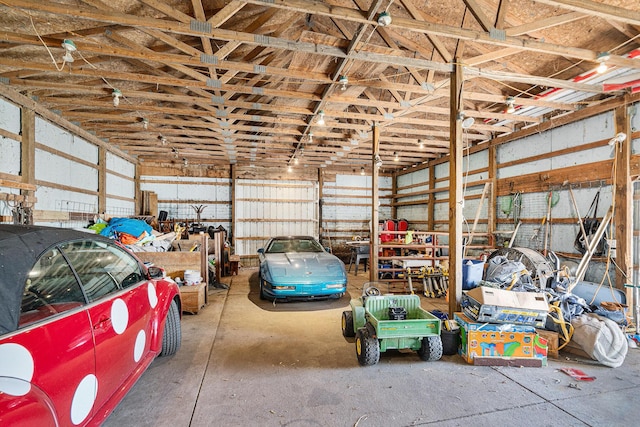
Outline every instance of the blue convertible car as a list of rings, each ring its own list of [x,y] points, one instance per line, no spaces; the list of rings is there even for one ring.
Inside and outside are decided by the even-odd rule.
[[[308,236],[285,236],[271,238],[264,247],[258,250],[260,265],[259,275],[260,281],[260,298],[274,300],[298,299],[339,298],[343,296],[346,291],[347,277],[344,263],[339,259],[326,251],[315,238]]]

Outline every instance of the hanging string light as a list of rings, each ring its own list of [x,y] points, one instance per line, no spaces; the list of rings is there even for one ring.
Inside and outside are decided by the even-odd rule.
[[[339,78],[338,82],[341,86],[341,90],[344,91],[347,89],[347,86],[349,82],[347,76],[343,75]]]
[[[122,93],[119,89],[115,88],[114,88],[112,92],[113,102],[114,107],[115,107],[119,106],[120,101],[120,97],[122,97]]]

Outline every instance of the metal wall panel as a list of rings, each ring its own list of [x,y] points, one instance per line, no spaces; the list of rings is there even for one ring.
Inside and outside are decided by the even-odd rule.
[[[107,170],[129,177],[133,179],[135,175],[135,164],[114,154],[110,152],[106,152],[106,166]]]
[[[39,117],[36,117],[35,124],[35,136],[36,142],[40,143],[46,146],[94,164],[98,164],[98,147],[86,141],[82,138],[74,135],[68,131]]]
[[[268,238],[280,235],[310,235],[318,238],[318,183],[310,181],[237,180],[235,187],[235,253],[239,255],[255,255],[258,248],[262,247]]]
[[[115,175],[111,173],[107,172],[106,177],[106,191],[108,196],[116,196],[128,198],[135,199],[135,182],[131,179],[124,178],[120,175]]]
[[[325,180],[323,190],[323,198],[322,215],[324,232],[323,237],[331,240],[332,244],[339,244],[351,240],[355,237],[368,238],[370,234],[372,176],[366,175],[335,174],[335,181]],[[378,183],[378,190],[379,201],[378,214],[380,219],[391,218],[391,211],[392,177],[380,175]]]
[[[91,191],[98,191],[98,171],[96,168],[83,164],[75,162],[73,160],[44,151],[36,149],[35,154],[35,176],[36,180],[49,182]]]
[[[12,103],[7,101],[3,99],[0,99],[0,128],[12,133],[16,134],[20,134],[21,128],[21,109],[17,106]]]
[[[10,138],[0,134],[0,173],[4,173],[14,175],[19,175],[21,170],[21,146],[19,141]],[[20,114],[20,108],[0,98],[0,128],[14,134],[19,135],[21,119]],[[4,201],[0,201],[0,216],[12,216],[10,204]],[[0,186],[0,192],[12,194],[20,194],[20,189],[10,188]]]
[[[197,220],[197,214],[193,206],[203,205],[204,209],[201,214],[201,221],[205,226],[222,227],[230,231],[231,223],[230,179],[226,178],[150,176],[140,176],[140,188],[144,191],[150,191],[156,193],[158,198],[158,209],[168,212],[168,218],[192,221]]]

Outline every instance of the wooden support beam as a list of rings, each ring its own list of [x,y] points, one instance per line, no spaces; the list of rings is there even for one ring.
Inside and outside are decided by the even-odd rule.
[[[489,17],[483,12],[479,4],[474,0],[463,0],[468,9],[483,29],[488,32],[492,27],[493,29],[493,24]]]
[[[489,236],[489,240],[488,242],[491,246],[495,246],[495,234],[494,234],[496,222],[496,211],[497,197],[496,193],[497,183],[497,151],[495,146],[490,146],[488,150],[488,178],[492,189],[489,201],[487,213],[488,224],[487,225],[487,232]]]
[[[106,198],[107,200],[107,190],[106,186],[107,178],[107,165],[106,167],[107,159],[106,151],[103,147],[99,147],[98,174],[98,213],[102,214],[106,211],[107,205]],[[139,197],[136,197],[136,202],[135,212],[139,212]],[[135,184],[136,192],[139,187],[138,183]]]
[[[615,183],[614,194],[614,209],[613,222],[615,226],[616,254],[615,258],[617,266],[615,280],[616,288],[624,289],[624,283],[631,283],[632,277],[632,228],[629,223],[633,216],[633,196],[632,191],[633,187],[630,178],[631,138],[631,128],[628,107],[625,103],[614,110],[616,134],[624,133],[625,139],[614,144],[615,152],[614,160],[615,174],[613,178]],[[632,288],[627,288],[627,300],[631,302]]]
[[[536,2],[545,4],[554,7],[560,7],[598,17],[605,19],[611,19],[616,21],[623,22],[633,25],[640,25],[640,12],[598,2],[587,0],[533,0]]]
[[[371,203],[370,257],[370,281],[378,281],[378,255],[379,251],[378,226],[378,208],[379,196],[378,192],[379,188],[379,169],[376,162],[379,158],[379,151],[380,129],[374,121],[372,129],[372,161],[371,165],[372,169]]]
[[[499,0],[497,10],[495,22],[494,26],[498,29],[504,29],[504,26],[507,13],[508,6],[508,2],[505,0]]]
[[[454,70],[451,74],[450,95],[450,163],[449,218],[449,317],[453,318],[453,313],[459,311],[462,294],[462,257],[463,253],[462,236],[463,210],[463,149],[464,145],[462,129],[462,120],[458,120],[458,115],[462,110],[462,97],[463,69],[456,57]]]
[[[427,217],[428,225],[428,230],[434,230],[435,224],[434,218],[435,212],[435,202],[436,200],[435,195],[435,191],[431,191],[428,195]],[[429,166],[429,184],[428,186],[429,190],[435,189],[435,183],[436,179],[435,174],[435,166]]]
[[[0,178],[0,187],[14,188],[17,189],[31,191],[35,191],[37,187],[35,184],[31,184],[10,180]]]

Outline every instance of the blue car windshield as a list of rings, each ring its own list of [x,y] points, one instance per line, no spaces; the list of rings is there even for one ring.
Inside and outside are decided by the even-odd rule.
[[[324,251],[320,244],[315,239],[277,239],[272,241],[268,248],[266,249],[265,253],[278,253],[297,252],[301,253],[306,252],[310,252],[315,253]]]

